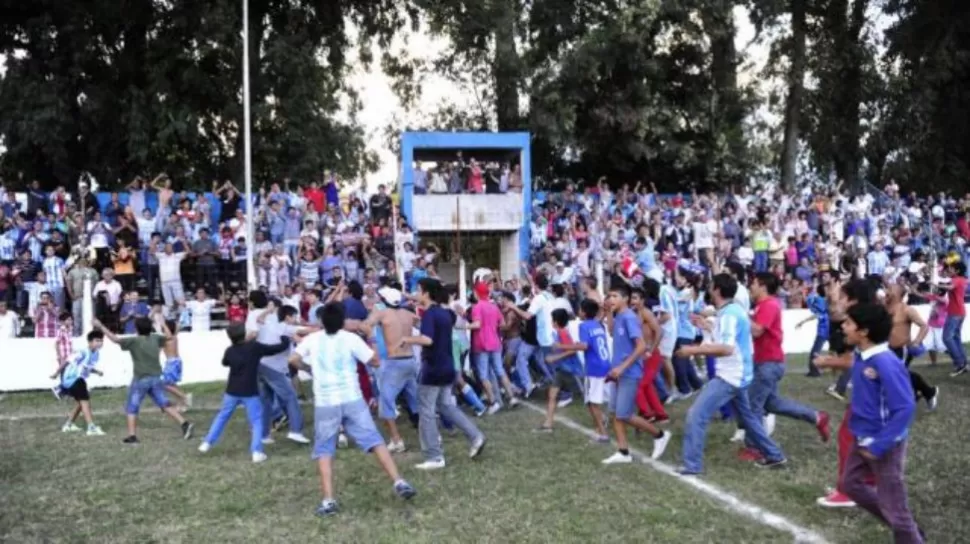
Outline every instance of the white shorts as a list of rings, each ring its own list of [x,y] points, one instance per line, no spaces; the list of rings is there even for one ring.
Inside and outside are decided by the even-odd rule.
[[[939,352],[947,352],[946,347],[943,341],[943,328],[939,327],[930,327],[927,335],[924,340],[923,345],[928,351]]]
[[[587,377],[584,382],[585,390],[585,399],[587,404],[592,404],[601,405],[607,402],[609,398],[608,388],[605,377]]]
[[[661,356],[668,360],[670,360],[673,354],[676,344],[676,340],[677,340],[675,335],[665,335],[662,339],[658,347]]]

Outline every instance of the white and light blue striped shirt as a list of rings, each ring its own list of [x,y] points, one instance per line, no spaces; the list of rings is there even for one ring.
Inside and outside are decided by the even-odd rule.
[[[79,379],[86,379],[97,365],[99,358],[99,351],[93,352],[86,348],[73,353],[69,362],[62,373],[61,382],[61,387],[65,389],[69,388]]]
[[[45,273],[47,280],[47,284],[53,289],[59,289],[64,287],[64,274],[65,262],[62,258],[55,256],[50,257],[45,257],[42,264],[42,268]]]
[[[715,358],[715,375],[734,387],[746,387],[753,381],[753,342],[749,314],[737,303],[732,301],[718,310],[713,337],[713,343],[731,346],[733,349],[731,355]]]
[[[366,363],[374,357],[374,352],[358,335],[345,331],[339,331],[332,336],[322,330],[311,334],[304,338],[295,351],[312,368],[314,401],[315,406],[320,407],[336,406],[363,399],[357,372],[357,362]]]
[[[8,232],[0,236],[0,261],[11,261],[15,260],[16,250],[16,241],[12,236],[16,231],[8,231]]]

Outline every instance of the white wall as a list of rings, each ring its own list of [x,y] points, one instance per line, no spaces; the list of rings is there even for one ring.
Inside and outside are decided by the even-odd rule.
[[[412,212],[414,229],[419,233],[430,232],[453,232],[459,228],[463,231],[484,231],[509,230],[518,232],[522,227],[524,220],[522,195],[518,193],[500,194],[450,195],[414,195]]]
[[[56,384],[49,376],[56,368],[56,353],[53,339],[28,339],[0,340],[0,391],[14,391],[47,389]],[[229,342],[225,332],[220,330],[203,333],[183,333],[179,335],[179,347],[183,362],[183,383],[200,383],[226,380],[227,369],[221,366],[222,355]],[[107,340],[100,357],[99,368],[105,373],[103,377],[91,376],[89,382],[92,387],[117,387],[129,385],[132,375],[132,363],[129,355]],[[804,354],[809,352],[814,341],[816,328],[814,322],[796,330],[795,325],[809,315],[808,310],[786,310],[783,316],[784,340],[784,349],[787,354]],[[966,320],[963,329],[963,339],[970,339],[970,320]],[[916,307],[924,317],[928,316],[929,306]],[[77,346],[83,346],[83,339],[79,338],[74,340]]]

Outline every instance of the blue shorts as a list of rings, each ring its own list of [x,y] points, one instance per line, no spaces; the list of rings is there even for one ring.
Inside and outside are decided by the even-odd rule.
[[[339,434],[342,426],[344,431],[362,451],[369,452],[376,447],[384,445],[384,440],[377,428],[365,401],[361,399],[333,406],[315,406],[314,411],[314,443],[311,457],[315,460],[322,458],[332,458],[335,453]]]
[[[177,385],[182,379],[182,360],[177,357],[167,360],[164,366],[162,376],[162,381],[167,385]]]
[[[150,396],[155,404],[159,407],[163,409],[171,405],[164,392],[164,384],[161,377],[151,376],[133,380],[129,388],[126,404],[126,414],[131,415],[138,415],[141,404],[146,396]]]
[[[639,385],[639,379],[621,378],[615,384],[610,398],[609,407],[610,412],[614,414],[618,420],[626,420],[630,418],[634,415],[636,407],[636,396]]]

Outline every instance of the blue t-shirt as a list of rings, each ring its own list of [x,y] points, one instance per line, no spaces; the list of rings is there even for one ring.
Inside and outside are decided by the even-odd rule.
[[[584,353],[586,377],[601,378],[606,376],[610,368],[610,357],[605,328],[599,321],[593,319],[583,321],[579,326],[579,342],[586,344],[587,348]]]
[[[359,300],[353,297],[349,297],[344,299],[343,303],[345,311],[345,317],[348,319],[352,319],[362,321],[366,320],[368,316],[368,313],[363,303]]]
[[[692,291],[688,289],[680,291],[677,303],[678,310],[677,315],[678,320],[677,327],[678,338],[685,339],[694,340],[698,334],[695,326],[690,322],[690,318],[694,311],[695,301],[692,297]]]
[[[582,364],[577,354],[573,353],[555,363],[555,368],[574,376],[582,376]],[[559,343],[566,345],[574,343],[569,333],[566,329],[561,329],[556,331]]]
[[[809,296],[807,300],[807,304],[808,308],[817,319],[817,337],[827,338],[829,334],[830,322],[827,300],[816,293]]]
[[[423,313],[420,329],[421,335],[428,337],[432,340],[432,345],[423,347],[420,377],[420,385],[449,386],[453,384],[456,378],[456,373],[452,350],[452,333],[453,327],[451,313],[446,309],[438,305],[432,305]]]
[[[611,367],[616,368],[635,351],[636,340],[642,338],[642,327],[639,319],[633,311],[628,308],[615,315],[613,325],[613,351]],[[643,373],[643,364],[642,359],[638,359],[622,374],[621,378],[640,379]]]

